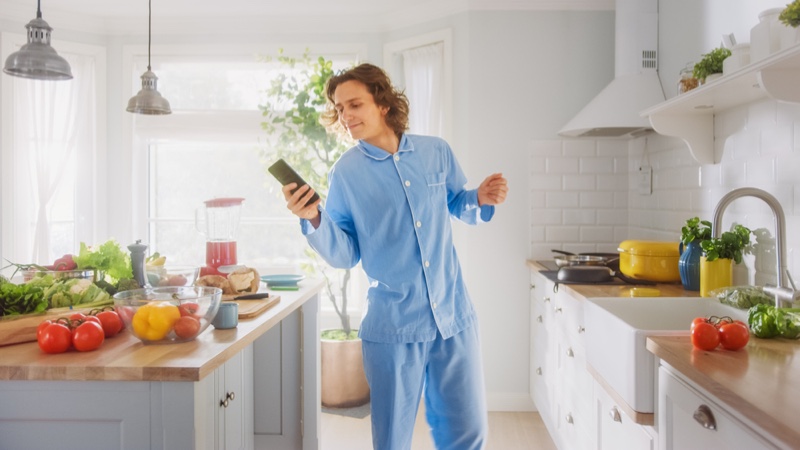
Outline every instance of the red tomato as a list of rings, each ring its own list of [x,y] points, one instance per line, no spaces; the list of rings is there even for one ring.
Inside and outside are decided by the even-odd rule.
[[[720,344],[720,334],[716,327],[708,322],[696,324],[691,331],[691,340],[694,347],[703,350],[710,351],[715,349]]]
[[[38,325],[37,330],[37,340],[39,340],[45,328],[46,328],[53,323],[52,321],[48,320],[44,320]]]
[[[744,347],[749,340],[749,332],[748,328],[740,323],[732,322],[721,325],[719,329],[719,336],[722,347],[728,350],[738,350]]]
[[[200,328],[200,322],[195,318],[191,316],[183,316],[178,319],[174,324],[173,329],[177,336],[182,339],[186,339],[194,337],[198,332]]]
[[[68,327],[59,323],[51,323],[41,329],[41,334],[38,334],[37,338],[38,344],[41,350],[47,353],[62,353],[69,349],[71,342],[71,333]]]
[[[84,322],[75,328],[72,338],[74,347],[79,351],[91,351],[100,347],[104,340],[104,332],[102,327],[99,323],[88,321],[90,322]]]
[[[87,319],[85,314],[78,312],[74,312],[76,313],[72,313],[69,317],[70,321],[79,321]]]
[[[191,316],[196,318],[198,316],[197,313],[199,309],[199,304],[192,302],[185,302],[178,306],[181,316]]]
[[[89,315],[85,317],[84,321],[94,322],[100,324],[102,327],[102,322],[97,316],[93,315]]]
[[[107,310],[97,313],[96,317],[100,320],[102,327],[106,338],[114,336],[120,332],[124,326],[119,314],[114,311]]]
[[[706,318],[702,317],[697,317],[692,321],[690,330],[693,330],[697,324],[702,323],[708,323],[708,321]]]

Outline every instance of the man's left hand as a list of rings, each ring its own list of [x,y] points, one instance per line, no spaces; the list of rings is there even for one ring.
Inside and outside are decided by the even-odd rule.
[[[480,185],[478,188],[478,202],[480,206],[489,205],[498,205],[504,202],[508,191],[508,187],[507,180],[503,177],[502,173],[494,173],[486,178]]]

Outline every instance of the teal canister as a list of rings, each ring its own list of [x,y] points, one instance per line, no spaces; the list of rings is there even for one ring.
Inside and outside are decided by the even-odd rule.
[[[678,262],[680,277],[685,290],[696,291],[700,291],[700,259],[702,255],[702,249],[700,246],[700,240],[696,240],[685,246],[682,242],[680,245],[680,256]]]

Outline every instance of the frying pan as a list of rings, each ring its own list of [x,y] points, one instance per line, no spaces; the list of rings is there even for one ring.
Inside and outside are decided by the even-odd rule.
[[[614,253],[592,253],[576,254],[556,249],[552,249],[553,252],[563,254],[554,257],[557,267],[576,266],[586,265],[591,266],[604,266],[616,261],[619,259],[619,255]]]
[[[570,266],[562,267],[558,270],[557,277],[559,281],[579,283],[595,283],[610,282],[616,277],[630,284],[649,285],[655,285],[656,283],[651,281],[634,279],[626,276],[619,271],[615,271],[608,267],[604,266]]]

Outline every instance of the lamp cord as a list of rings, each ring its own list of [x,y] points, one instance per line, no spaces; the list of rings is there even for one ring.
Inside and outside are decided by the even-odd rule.
[[[147,65],[148,71],[151,71],[150,55],[151,51],[151,20],[152,12],[151,8],[152,0],[148,0],[148,67]]]

